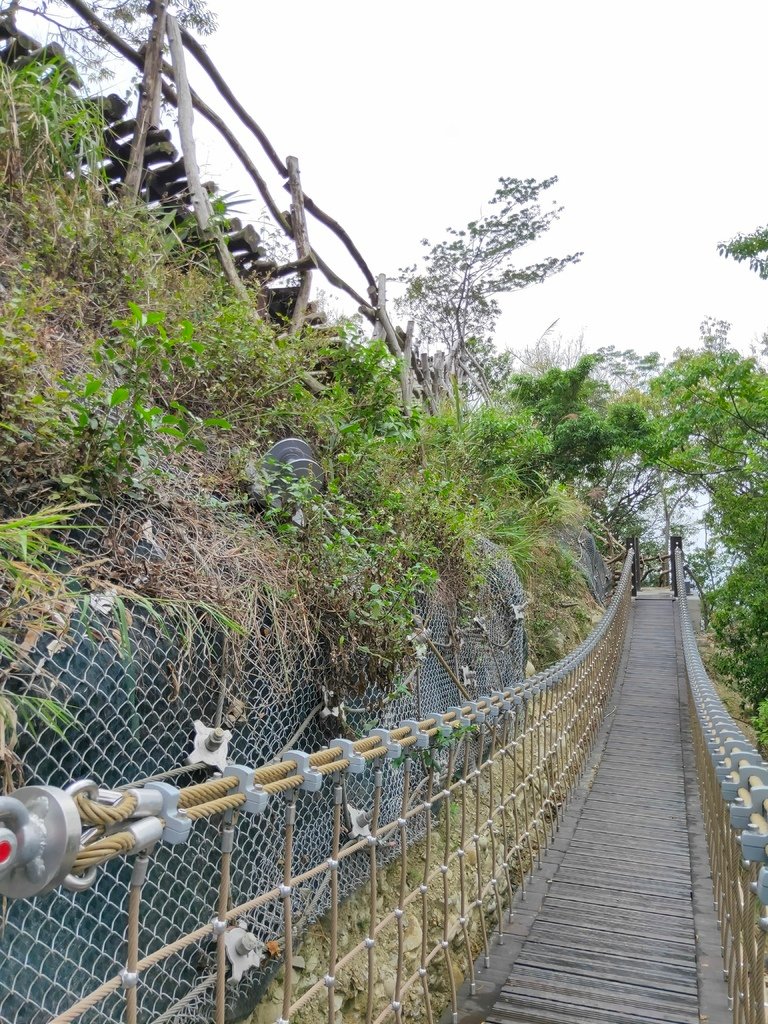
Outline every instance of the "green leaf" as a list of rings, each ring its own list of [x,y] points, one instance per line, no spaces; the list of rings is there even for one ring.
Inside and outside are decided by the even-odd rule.
[[[113,391],[110,397],[109,404],[110,408],[113,408],[123,403],[131,397],[131,389],[126,386],[120,386]]]

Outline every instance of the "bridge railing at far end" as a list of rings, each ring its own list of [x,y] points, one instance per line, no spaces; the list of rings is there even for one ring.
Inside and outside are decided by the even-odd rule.
[[[6,864],[0,867],[0,892],[15,902],[64,885],[76,894],[51,893],[50,913],[55,919],[57,900],[77,900],[77,890],[106,883],[104,865],[130,857],[134,866],[123,909],[127,923],[124,959],[83,984],[74,973],[66,1004],[48,994],[43,976],[27,1009],[35,1020],[66,1024],[84,1017],[86,1022],[206,1020],[221,1024],[232,1019],[232,995],[266,954],[249,930],[256,914],[271,910],[278,936],[268,954],[283,960],[283,980],[273,1015],[279,1024],[287,1024],[315,999],[328,1005],[329,1020],[335,1020],[339,994],[348,999],[350,974],[368,976],[367,995],[355,1012],[367,1024],[414,1019],[411,1004],[417,998],[424,1021],[434,1021],[430,979],[435,968],[443,969],[454,1019],[458,1021],[457,957],[471,966],[478,947],[490,959],[490,921],[496,923],[503,941],[505,909],[543,854],[597,737],[621,655],[630,606],[633,553],[628,553],[610,607],[587,639],[563,660],[519,684],[458,707],[428,713],[423,721],[403,721],[397,729],[376,729],[360,740],[340,740],[311,754],[291,750],[280,762],[249,766],[227,764],[207,783],[178,788],[166,783],[135,784],[115,794],[90,781],[47,794],[45,785],[15,792],[0,802],[0,826],[5,814]],[[141,890],[148,871],[166,883],[169,844],[200,842],[205,821],[218,830],[221,859],[214,885],[218,893],[196,929],[166,945],[140,948],[146,909]],[[230,882],[257,852],[237,823],[253,817],[280,831],[283,842],[280,884],[232,907]],[[330,889],[330,908],[324,925],[327,941],[320,970],[296,972],[298,932],[296,897],[306,885],[324,880]],[[310,794],[331,788],[325,857],[309,864],[295,844],[296,824]],[[345,780],[350,772],[369,780],[371,811],[366,821],[355,819],[352,834],[344,826]],[[339,874],[356,865],[362,894],[368,884],[369,908],[353,928],[345,922]],[[43,803],[57,812],[60,863],[45,863],[47,881],[26,867],[55,850],[45,845]],[[211,972],[193,989],[185,990],[181,967],[196,947],[210,952]],[[390,772],[402,773],[402,797],[395,814],[383,814],[383,787]],[[376,984],[378,959],[388,957],[392,987]],[[37,815],[35,829],[21,827],[30,816],[25,799]],[[376,885],[387,871],[388,886]]]
[[[721,936],[725,975],[735,1024],[765,1024],[765,945],[768,916],[768,765],[727,711],[707,673],[699,653],[685,590],[681,585],[677,603],[689,688],[689,700],[704,822],[711,865],[715,904]],[[684,581],[684,560],[681,546],[673,548],[676,580]]]

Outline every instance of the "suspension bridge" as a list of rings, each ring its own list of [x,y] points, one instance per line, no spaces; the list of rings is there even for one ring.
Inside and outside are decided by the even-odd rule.
[[[0,891],[7,898],[0,1017],[9,1024],[68,1024],[73,1021],[167,1024],[195,1021],[407,1021],[448,1021],[533,1024],[690,1024],[697,1021],[765,1024],[765,930],[768,925],[768,767],[726,711],[700,660],[685,592],[682,548],[675,540],[671,592],[641,590],[637,546],[632,544],[606,614],[585,642],[562,661],[534,677],[351,739],[338,739],[310,753],[294,748],[262,764],[226,758],[225,735],[202,736],[215,767],[202,782],[185,783],[168,773],[109,789],[90,779],[24,787],[0,799]],[[182,893],[199,924],[169,932],[170,906]],[[273,882],[250,892],[242,884],[270,839],[273,852],[257,875]],[[312,816],[313,846],[300,842],[302,816]],[[242,1001],[249,984],[266,1002]]]

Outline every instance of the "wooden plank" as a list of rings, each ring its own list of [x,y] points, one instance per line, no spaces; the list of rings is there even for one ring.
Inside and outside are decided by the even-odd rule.
[[[672,601],[636,602],[629,653],[618,697],[615,717],[600,766],[569,845],[514,961],[509,979],[487,1019],[488,1024],[694,1024],[699,1021],[697,947],[691,896],[691,869],[681,732],[677,658]]]

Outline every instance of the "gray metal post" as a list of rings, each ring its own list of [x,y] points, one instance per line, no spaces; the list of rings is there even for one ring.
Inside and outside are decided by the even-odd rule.
[[[670,539],[670,558],[671,580],[673,596],[678,598],[680,588],[684,589],[684,580],[678,580],[676,566],[675,553],[677,549],[683,550],[682,536],[674,535]]]

